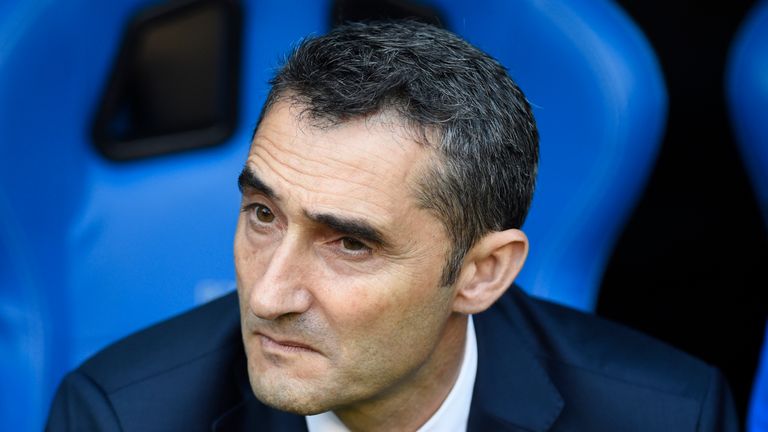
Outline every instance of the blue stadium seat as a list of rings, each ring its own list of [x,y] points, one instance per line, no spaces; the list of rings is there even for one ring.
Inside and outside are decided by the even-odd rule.
[[[53,0],[45,2],[0,2],[0,289],[0,430],[40,430],[52,394],[63,373],[109,342],[234,287],[231,248],[239,198],[234,182],[246,155],[250,133],[266,93],[266,83],[281,54],[302,36],[328,30],[330,1],[243,2],[243,50],[239,125],[225,144],[211,148],[125,162],[110,161],[95,150],[89,132],[129,19],[155,2],[144,0],[114,0],[107,2]],[[489,0],[484,2],[437,0],[430,3],[442,11],[448,27],[497,57],[520,84],[534,106],[543,139],[539,186],[526,230],[532,241],[531,255],[520,281],[531,292],[587,311],[594,307],[600,276],[618,234],[641,191],[655,157],[666,117],[666,95],[659,68],[645,39],[627,17],[611,2],[578,0],[559,2]]]
[[[768,325],[767,325],[762,349],[760,362],[757,369],[755,377],[747,419],[747,432],[768,432]]]
[[[531,252],[518,281],[530,293],[587,311],[594,310],[602,274],[615,242],[643,189],[658,151],[666,120],[667,98],[661,71],[651,47],[639,30],[614,3],[599,1],[486,1],[481,8],[475,2],[436,1],[445,7],[448,26],[496,57],[506,66],[532,103],[541,134],[541,161],[537,188],[532,208],[524,230],[530,238]]]
[[[158,3],[145,0],[116,0],[107,2],[66,1],[0,3],[0,263],[0,430],[41,430],[51,396],[63,373],[109,342],[235,287],[231,250],[239,203],[236,180],[247,152],[250,133],[265,95],[266,83],[278,59],[290,45],[309,32],[320,33],[327,30],[327,6],[320,2],[289,1],[247,3],[243,47],[248,54],[242,61],[241,123],[227,144],[208,149],[128,162],[107,161],[94,148],[88,132],[129,19],[141,10]]]
[[[766,122],[766,111],[768,107],[768,46],[768,2],[762,1],[752,10],[741,27],[730,49],[726,82],[730,116],[747,170],[752,179],[752,183],[765,219],[768,224],[768,122]]]
[[[731,120],[741,151],[743,160],[751,179],[764,219],[768,223],[768,1],[762,1],[755,6],[741,26],[730,50],[727,68],[726,86]],[[747,422],[747,430],[751,432],[768,432],[768,332],[767,332],[759,367],[754,386]]]

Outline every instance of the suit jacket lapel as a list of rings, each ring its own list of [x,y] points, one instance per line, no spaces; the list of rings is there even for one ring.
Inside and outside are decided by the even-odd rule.
[[[474,317],[478,348],[478,366],[468,424],[468,431],[502,430],[517,431],[548,431],[563,408],[564,402],[542,365],[519,336],[520,329],[512,327],[509,321],[499,309],[501,305],[496,305],[491,309]],[[511,299],[500,299],[506,302]]]

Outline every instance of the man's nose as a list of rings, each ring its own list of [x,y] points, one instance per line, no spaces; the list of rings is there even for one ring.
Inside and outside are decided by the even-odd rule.
[[[305,283],[307,274],[311,265],[309,261],[310,251],[304,250],[298,240],[286,236],[274,250],[270,259],[266,270],[262,277],[257,280],[251,290],[249,304],[253,314],[262,319],[269,320],[274,320],[282,316],[293,314],[300,314],[308,310],[312,301],[311,293],[306,289]]]

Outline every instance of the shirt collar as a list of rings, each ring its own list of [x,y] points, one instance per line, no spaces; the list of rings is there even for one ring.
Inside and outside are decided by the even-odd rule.
[[[419,428],[417,432],[433,432],[450,430],[455,431],[465,431],[469,414],[477,369],[477,343],[472,316],[470,315],[468,320],[464,354],[460,371],[456,381],[448,395],[439,408],[424,425]],[[349,432],[349,430],[331,410],[320,414],[305,417],[309,432]]]

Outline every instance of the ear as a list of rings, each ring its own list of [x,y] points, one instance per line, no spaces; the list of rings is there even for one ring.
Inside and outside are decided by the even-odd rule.
[[[529,244],[526,235],[518,229],[510,229],[503,231],[491,232],[483,237],[470,249],[465,257],[461,272],[457,281],[453,310],[465,314],[474,314],[484,311],[494,303],[507,289],[515,279],[523,265],[527,256]]]

